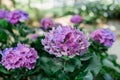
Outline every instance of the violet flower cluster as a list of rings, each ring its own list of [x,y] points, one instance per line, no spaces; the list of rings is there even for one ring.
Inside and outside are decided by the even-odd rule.
[[[4,67],[8,70],[17,68],[24,67],[28,69],[33,69],[35,66],[36,61],[38,58],[38,56],[36,50],[33,48],[27,47],[26,45],[22,44],[18,44],[17,47],[11,48],[6,48],[2,53],[2,58],[1,62]]]
[[[88,39],[83,33],[84,32],[82,32],[77,29],[73,28],[69,26],[64,26],[62,27],[60,26],[55,29],[52,29],[50,32],[45,35],[45,39],[42,40],[42,44],[44,45],[45,50],[51,54],[55,55],[56,57],[67,56],[72,57],[76,55],[82,55],[87,49],[89,44]]]
[[[97,29],[99,30],[95,30],[91,35],[93,40],[102,44],[105,46],[110,47],[112,46],[113,42],[115,42],[115,34],[111,31],[108,29]]]
[[[0,19],[7,18],[7,16],[9,13],[9,11],[1,9],[0,10]]]
[[[77,24],[81,23],[83,19],[82,18],[81,16],[76,14],[77,15],[72,16],[71,21],[73,23]]]
[[[54,25],[54,23],[52,19],[48,18],[42,18],[40,22],[41,26],[44,30],[51,29],[52,29],[52,28]]]
[[[28,13],[24,12],[26,11],[19,10],[15,10],[11,12],[7,15],[7,19],[10,23],[15,24],[19,23],[17,22],[22,22],[29,19],[29,17]]]

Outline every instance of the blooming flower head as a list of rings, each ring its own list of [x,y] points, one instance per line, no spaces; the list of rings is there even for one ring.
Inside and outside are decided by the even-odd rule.
[[[46,30],[49,29],[51,29],[54,25],[54,23],[52,19],[48,18],[44,18],[40,20],[42,21],[40,23],[42,28]]]
[[[28,13],[25,12],[20,10],[16,10],[11,12],[10,12],[8,16],[7,15],[7,19],[10,23],[15,24],[19,23],[17,22],[22,22],[29,19],[29,17]]]
[[[77,15],[75,15],[71,18],[71,22],[74,23],[78,24],[82,22],[82,20],[83,20],[81,16],[76,14]]]
[[[108,29],[97,29],[99,30],[95,30],[91,35],[93,40],[102,44],[105,46],[110,47],[112,46],[113,42],[115,42],[115,34],[111,31]]]
[[[24,67],[29,69],[33,69],[35,65],[36,61],[38,58],[38,56],[36,50],[33,48],[27,47],[26,45],[22,44],[18,44],[17,47],[11,48],[6,48],[2,53],[2,58],[1,62],[3,66],[6,66],[4,67],[8,70],[17,68]]]
[[[42,40],[42,44],[44,45],[45,50],[51,54],[53,54],[58,57],[65,56],[73,57],[73,56],[77,55],[81,55],[87,50],[88,44],[88,39],[84,36],[83,32],[80,31],[76,29],[69,26],[64,26],[62,27],[60,26],[55,29],[52,29],[50,32],[45,35],[45,39]]]
[[[9,12],[6,10],[0,9],[0,20],[2,18],[6,18]]]

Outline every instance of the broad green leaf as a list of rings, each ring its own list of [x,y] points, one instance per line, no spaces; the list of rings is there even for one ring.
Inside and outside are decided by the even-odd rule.
[[[69,60],[71,59],[67,56],[62,56],[61,58],[67,61],[68,60]]]
[[[0,26],[4,28],[10,27],[9,25],[8,27],[8,22],[4,19],[0,19]]]
[[[75,80],[93,80],[93,76],[91,72],[90,71],[86,71],[84,72],[80,72],[79,75],[76,76]]]
[[[103,62],[103,66],[110,68],[118,72],[119,74],[120,72],[120,68],[116,67],[110,60],[106,59],[104,59]]]
[[[4,74],[9,74],[11,73],[7,70],[0,64],[0,72]]]
[[[74,64],[78,67],[80,68],[82,66],[81,62],[80,57],[78,58],[74,58]]]
[[[82,71],[84,72],[80,72],[75,78],[75,80],[83,80],[86,75],[87,75],[87,71]]]
[[[101,65],[99,56],[98,56],[94,53],[90,62],[86,70],[90,70],[94,75],[97,75],[99,72],[101,68]]]
[[[106,73],[105,75],[104,73],[104,79],[107,80],[113,80],[112,76],[110,74]]]
[[[117,57],[118,56],[112,54],[108,56],[108,59],[112,61],[116,61]]]
[[[70,64],[65,64],[64,69],[64,71],[69,72],[73,72],[75,68],[75,66]]]
[[[85,76],[83,80],[93,80],[93,76],[91,72],[89,70],[86,76]]]
[[[54,73],[61,69],[63,65],[62,64],[62,63],[57,61],[56,59],[56,61],[54,60],[50,61],[53,63],[50,67],[51,67],[51,71]]]
[[[90,53],[85,53],[87,54],[83,54],[80,58],[81,61],[85,61],[90,59],[91,57]]]
[[[41,74],[37,74],[39,75],[34,75],[29,77],[30,79],[31,80],[40,80],[42,76]]]
[[[8,37],[10,36],[8,35],[7,34],[4,30],[0,30],[0,41],[2,42],[6,42]]]
[[[63,72],[57,75],[58,78],[57,80],[70,80],[68,79],[69,76],[68,76],[64,73]],[[55,80],[56,80],[56,79]]]

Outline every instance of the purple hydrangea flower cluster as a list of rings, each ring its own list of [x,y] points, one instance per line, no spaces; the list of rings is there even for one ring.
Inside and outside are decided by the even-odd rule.
[[[64,26],[62,27],[60,26],[55,29],[52,29],[50,32],[45,35],[45,39],[42,40],[42,44],[44,45],[45,50],[51,54],[53,54],[57,57],[66,56],[72,57],[76,55],[81,55],[87,50],[88,44],[88,40],[83,33],[83,32],[80,31],[76,29],[69,26]]]
[[[12,48],[8,48],[3,51],[2,54],[2,58],[1,62],[3,66],[6,66],[4,67],[8,70],[17,68],[24,67],[29,69],[33,69],[35,66],[36,61],[38,58],[38,56],[36,50],[34,48],[30,48],[23,44],[18,44],[17,47]]]
[[[40,23],[42,28],[45,30],[50,29],[54,26],[54,23],[52,19],[48,18],[42,18]]]
[[[71,22],[77,24],[81,23],[83,19],[82,18],[81,16],[76,14],[77,15],[75,15],[71,18]]]
[[[7,16],[9,13],[9,11],[1,9],[0,10],[0,19],[7,18]]]
[[[17,22],[22,22],[29,19],[29,17],[28,13],[25,12],[21,10],[15,10],[11,12],[10,12],[7,17],[7,19],[10,23],[15,24],[19,23]]]
[[[113,32],[108,29],[97,29],[99,30],[95,30],[91,35],[93,40],[94,40],[104,45],[104,46],[111,47],[113,43],[114,41],[115,43],[115,34]]]

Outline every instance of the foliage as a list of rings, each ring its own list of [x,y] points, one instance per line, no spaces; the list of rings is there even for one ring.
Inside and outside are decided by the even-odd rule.
[[[79,2],[77,6],[77,4],[71,9],[66,10],[63,14],[64,16],[74,14],[78,14],[82,15],[84,19],[84,23],[91,24],[97,23],[105,21],[109,19],[119,19],[120,14],[119,7],[120,9],[120,4],[116,4],[114,0],[113,1],[112,3],[108,4],[103,1],[99,0],[92,2],[89,1],[85,3],[81,3],[81,5]]]
[[[31,33],[34,33],[34,30],[29,27],[27,27],[29,26],[24,23],[20,23],[15,25],[9,23],[4,19],[0,19],[0,45],[1,49],[3,49],[7,47],[15,46],[16,44],[21,42],[22,43],[29,43],[28,38],[27,40],[27,35]]]
[[[0,76],[3,77],[4,80],[23,80],[28,78],[28,76],[30,80],[119,80],[120,78],[120,66],[116,61],[116,56],[107,54],[107,50],[110,48],[104,46],[101,44],[92,40],[92,39],[89,40],[90,44],[87,51],[83,55],[79,56],[77,55],[72,58],[71,58],[67,56],[57,57],[51,54],[50,54],[44,50],[44,46],[42,45],[41,40],[45,38],[44,37],[43,35],[38,37],[36,40],[32,40],[26,37],[30,34],[33,33],[35,33],[35,30],[29,27],[27,24],[23,23],[14,24],[14,25],[10,23],[4,19],[0,19],[0,46],[1,50],[5,49],[6,48],[15,46],[18,43],[22,43],[27,44],[32,47],[38,52],[39,58],[37,61],[35,68],[30,70],[25,68],[10,69],[10,70],[5,69],[5,67],[0,64]],[[2,52],[1,53],[2,55]]]

